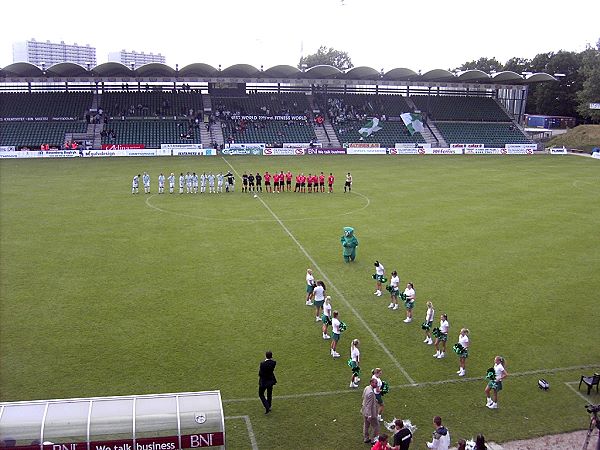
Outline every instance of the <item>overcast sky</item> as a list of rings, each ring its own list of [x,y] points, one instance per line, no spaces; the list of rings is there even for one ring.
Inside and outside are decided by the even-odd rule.
[[[301,55],[313,54],[322,45],[348,52],[355,66],[368,66],[386,71],[399,66],[424,71],[436,68],[451,69],[481,57],[495,57],[502,63],[514,56],[531,58],[540,53],[559,50],[582,51],[588,43],[594,45],[600,37],[600,2],[596,0],[547,1],[505,0],[486,2],[467,0],[430,0],[422,2],[395,0],[266,0],[262,1],[226,0],[176,1],[159,3],[108,0],[75,2],[71,0],[29,1],[5,0],[2,4],[0,68],[13,63],[12,43],[29,40],[87,44],[96,48],[97,64],[107,62],[109,53],[122,50],[163,54],[168,65],[183,67],[196,61],[225,68],[238,62],[266,68],[281,64],[296,66]]]

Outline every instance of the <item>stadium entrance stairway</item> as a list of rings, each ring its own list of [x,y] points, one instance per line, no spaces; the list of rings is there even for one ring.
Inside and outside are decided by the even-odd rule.
[[[96,148],[100,148],[100,131],[96,132],[98,133],[96,136],[95,124],[87,124],[87,128],[85,133],[65,133],[65,141],[75,141],[84,143],[84,148],[87,148],[90,144],[94,149]]]
[[[323,125],[323,129],[325,132],[327,136],[325,141],[320,141],[323,142],[329,142],[332,148],[333,147],[341,147],[341,145],[335,132],[335,131],[328,118],[325,118],[324,124]],[[315,129],[315,132],[317,132],[317,129]],[[321,127],[316,127],[319,128]],[[318,133],[317,136],[318,138]]]
[[[328,146],[332,146],[331,140],[328,135],[324,128],[324,126],[315,125],[314,127],[314,131],[318,142],[322,144],[326,147]]]
[[[335,132],[326,114],[323,114],[319,107],[315,104],[314,97],[312,94],[305,96],[312,112],[309,118],[314,125],[315,114],[322,114],[324,121],[323,126],[315,126],[314,131],[318,142],[322,144],[326,147],[342,147]]]
[[[434,147],[445,147],[445,148],[449,147],[447,142],[445,140],[442,135],[437,128],[434,123],[428,123],[424,125],[424,130],[421,134],[427,143]]]

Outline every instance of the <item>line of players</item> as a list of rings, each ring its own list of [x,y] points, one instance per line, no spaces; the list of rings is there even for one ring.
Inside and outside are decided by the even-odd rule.
[[[267,170],[262,177],[258,171],[255,176],[251,173],[244,172],[242,176],[242,192],[263,192],[262,183],[264,178],[265,192],[277,193],[284,192],[291,192],[293,175],[291,171],[270,174]],[[326,177],[322,171],[320,175],[314,174],[309,174],[306,177],[303,172],[295,176],[295,186],[293,192],[308,193],[326,192],[325,182],[327,178],[327,192],[332,194],[335,178],[332,172]]]
[[[233,192],[235,185],[235,177],[230,171],[225,174],[220,172],[215,175],[211,172],[199,174],[187,172],[185,175],[181,172],[178,179],[179,194],[188,193],[205,193],[208,186],[208,193]],[[242,177],[242,193],[250,192],[254,193],[263,192],[263,178],[265,186],[265,192],[278,193],[287,191],[291,193],[293,174],[289,171],[285,173],[282,171],[271,174],[267,170],[262,177],[258,171],[256,175],[244,173]],[[328,177],[322,171],[320,175],[299,173],[295,178],[295,186],[293,192],[306,193],[326,192],[325,181],[327,177],[327,192],[332,194],[335,178],[331,171]],[[162,195],[165,191],[165,185],[168,181],[169,193],[175,193],[176,177],[172,172],[167,178],[162,172],[158,178],[158,193]],[[139,194],[139,185],[141,177],[145,193],[150,194],[150,175],[145,171],[143,176],[139,174],[134,176],[132,182],[132,194]],[[344,190],[351,189],[352,179],[350,173],[347,174]]]
[[[188,193],[205,193],[208,185],[208,193],[220,193],[233,191],[235,179],[232,173],[228,171],[225,175],[220,172],[215,175],[211,172],[198,175],[194,172],[192,173],[188,172],[184,175],[182,171],[178,177],[179,194]],[[158,178],[158,194],[164,194],[165,190],[165,183],[168,182],[169,190],[172,195],[175,191],[176,181],[176,176],[172,172],[167,178],[161,172]],[[142,178],[145,193],[150,194],[150,177],[148,173],[144,172],[143,176],[139,174],[133,177],[132,184],[132,194],[137,194],[139,191],[139,179]]]

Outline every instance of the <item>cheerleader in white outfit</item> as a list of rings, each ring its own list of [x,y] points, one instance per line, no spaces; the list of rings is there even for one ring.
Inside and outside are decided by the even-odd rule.
[[[425,331],[426,337],[423,342],[429,345],[433,345],[433,341],[431,335],[431,327],[433,323],[435,312],[434,307],[431,301],[427,301],[427,311],[425,320],[422,325],[422,329]]]
[[[447,340],[448,336],[449,324],[446,314],[442,314],[440,322],[439,331],[437,334],[434,344],[437,353],[432,356],[435,358],[440,359],[445,357],[446,345]],[[440,342],[443,349],[440,352]]]
[[[465,328],[462,328],[458,337],[458,341],[460,352],[456,351],[459,357],[459,369],[457,373],[460,377],[465,376],[465,368],[466,358],[468,357],[469,339],[469,330]]]
[[[332,326],[332,321],[331,316],[332,312],[331,297],[326,295],[324,306],[323,304],[323,311],[322,320],[323,324],[322,329],[322,336],[324,340],[331,339],[327,332],[328,330],[328,326]]]
[[[391,301],[388,307],[389,309],[398,310],[398,305],[399,287],[400,279],[398,276],[397,271],[394,270],[391,274],[392,276],[390,281],[389,292],[390,290]]]
[[[376,272],[374,277],[376,281],[376,290],[373,295],[380,296],[382,295],[382,281],[384,278],[385,271],[384,267],[379,261],[375,261],[374,266],[375,266],[375,270]]]
[[[412,322],[412,313],[415,303],[416,294],[413,283],[409,282],[406,287],[404,291],[405,304],[406,310],[406,319],[402,322],[407,323]]]
[[[496,356],[494,360],[494,364],[493,369],[494,379],[489,381],[485,389],[486,397],[486,406],[491,409],[498,409],[498,393],[502,388],[502,383],[504,379],[508,376],[508,374],[504,366],[505,362],[504,358],[500,356]],[[490,399],[490,393],[492,393],[492,397]]]
[[[360,376],[360,352],[359,347],[360,343],[358,339],[354,339],[351,344],[350,359],[348,364],[352,370],[352,376],[349,388],[358,388],[358,384],[360,381],[359,374]]]

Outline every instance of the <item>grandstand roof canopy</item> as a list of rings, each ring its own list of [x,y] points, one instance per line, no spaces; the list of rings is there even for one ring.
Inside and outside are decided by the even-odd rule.
[[[150,63],[134,69],[118,62],[109,62],[87,68],[74,63],[61,63],[42,69],[30,63],[18,62],[0,69],[0,82],[40,81],[46,78],[92,78],[100,80],[110,78],[123,78],[143,80],[150,78],[168,78],[176,81],[181,79],[203,81],[237,78],[242,82],[251,81],[262,81],[267,82],[271,79],[284,80],[316,80],[363,81],[375,84],[383,82],[429,82],[473,83],[528,84],[557,80],[552,76],[546,73],[529,74],[524,77],[514,72],[506,71],[489,74],[479,70],[469,70],[455,73],[442,69],[435,69],[422,74],[407,68],[394,68],[386,72],[369,67],[362,66],[343,71],[328,65],[318,65],[303,71],[295,67],[287,65],[277,65],[265,70],[246,64],[238,64],[222,69],[203,63],[190,64],[180,69],[159,63]]]

